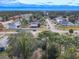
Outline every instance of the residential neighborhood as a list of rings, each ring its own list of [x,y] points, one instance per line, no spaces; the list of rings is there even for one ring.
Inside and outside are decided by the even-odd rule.
[[[12,13],[10,12],[5,12],[2,14],[1,15],[2,11],[0,14],[0,59],[79,59],[79,12],[75,11],[68,11],[70,12],[64,11],[65,12],[61,11],[62,12],[58,11],[35,11],[37,12],[33,11],[12,11]]]

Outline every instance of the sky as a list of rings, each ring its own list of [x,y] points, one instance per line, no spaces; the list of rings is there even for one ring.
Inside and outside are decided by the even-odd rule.
[[[6,4],[17,3],[30,4],[42,4],[55,5],[79,5],[79,0],[0,0],[0,3]]]
[[[9,4],[14,3],[18,3],[19,0],[0,0],[0,4]]]
[[[27,0],[29,1],[25,0],[17,0],[22,3],[28,4],[32,3],[30,4],[46,4],[53,5],[51,4],[56,5],[78,5],[79,4],[79,0]]]

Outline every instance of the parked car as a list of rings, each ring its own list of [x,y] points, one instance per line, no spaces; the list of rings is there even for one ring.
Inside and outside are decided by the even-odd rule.
[[[5,48],[4,47],[0,47],[0,52],[1,52],[5,51]]]

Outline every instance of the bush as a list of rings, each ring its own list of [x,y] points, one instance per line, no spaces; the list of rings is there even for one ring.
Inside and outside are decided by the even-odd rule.
[[[56,47],[54,46],[56,45],[52,45],[49,49],[48,47],[48,59],[53,59],[51,58],[56,59],[58,56],[58,51]]]
[[[74,32],[73,29],[70,29],[69,32],[71,34]]]

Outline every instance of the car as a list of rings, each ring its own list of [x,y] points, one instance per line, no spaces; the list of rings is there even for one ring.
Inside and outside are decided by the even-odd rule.
[[[36,29],[33,29],[33,31],[36,31]]]
[[[0,52],[1,52],[5,51],[5,48],[4,47],[0,47]]]
[[[50,27],[47,28],[50,29]]]

